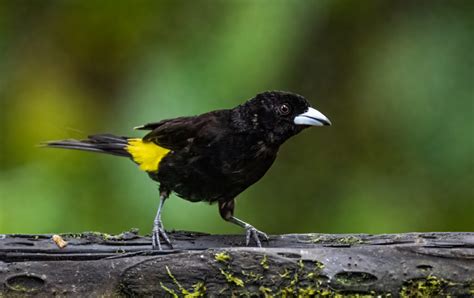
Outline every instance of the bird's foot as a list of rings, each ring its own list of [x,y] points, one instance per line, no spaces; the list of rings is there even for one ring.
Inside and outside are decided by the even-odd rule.
[[[152,233],[152,249],[157,250],[163,250],[160,239],[161,238],[169,245],[171,249],[173,248],[170,240],[165,230],[161,221],[155,221]]]
[[[252,226],[247,224],[245,228],[246,230],[246,245],[249,246],[251,237],[254,240],[258,247],[262,247],[259,237],[261,237],[267,241],[269,240],[268,235],[265,233],[256,229],[256,228]]]

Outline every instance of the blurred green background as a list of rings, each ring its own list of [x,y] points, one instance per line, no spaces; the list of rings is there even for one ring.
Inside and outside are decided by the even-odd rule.
[[[122,135],[141,136],[132,127],[147,122],[234,106],[264,90],[287,90],[302,94],[333,121],[333,126],[308,130],[284,144],[274,166],[261,181],[242,194],[237,201],[236,215],[268,233],[314,232],[337,233],[361,232],[376,233],[419,231],[472,231],[474,226],[474,70],[474,1],[263,1],[0,1],[0,233],[79,232],[89,230],[116,233],[136,227],[143,233],[149,233],[158,202],[157,185],[126,159],[80,152],[36,148],[41,141],[65,138],[81,138],[90,133],[108,132]],[[184,201],[173,196],[166,204],[163,219],[167,229],[190,230],[214,233],[243,233],[240,229],[221,220],[216,206]]]

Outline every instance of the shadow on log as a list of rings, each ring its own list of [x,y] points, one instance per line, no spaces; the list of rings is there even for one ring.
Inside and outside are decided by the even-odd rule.
[[[358,234],[342,235],[314,234],[296,234],[272,236],[263,248],[244,247],[243,235],[211,235],[187,232],[173,232],[169,234],[175,249],[162,251],[151,251],[151,238],[139,236],[134,230],[114,236],[93,232],[78,234],[64,234],[52,241],[53,235],[0,235],[0,296],[51,295],[74,296],[184,296],[188,297],[245,295],[258,297],[285,296],[332,296],[340,294],[385,295],[399,296],[474,295],[474,233],[418,233],[375,235]],[[61,238],[68,243],[64,248],[59,248]]]

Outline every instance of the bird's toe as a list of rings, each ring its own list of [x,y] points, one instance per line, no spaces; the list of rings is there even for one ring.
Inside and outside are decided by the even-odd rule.
[[[161,243],[161,239],[162,240],[167,244],[169,245],[172,250],[173,247],[169,238],[165,230],[162,225],[163,224],[159,224],[154,226],[152,233],[152,245],[153,249],[158,250],[163,250]]]
[[[164,229],[165,228],[161,228],[159,231],[159,232],[163,239],[170,247],[171,248],[173,248],[172,244],[167,234]]]
[[[262,237],[266,240],[268,241],[268,237],[267,234],[258,230],[252,226],[248,226],[246,229],[246,245],[249,246],[251,237],[253,239],[258,247],[262,247],[260,239],[260,237]]]
[[[155,228],[152,233],[152,249],[155,250],[162,250],[162,247],[160,241],[159,230],[155,230]]]

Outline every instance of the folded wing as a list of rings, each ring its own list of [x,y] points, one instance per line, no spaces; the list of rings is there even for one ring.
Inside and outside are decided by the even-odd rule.
[[[222,127],[222,121],[226,120],[214,112],[211,112],[197,116],[187,117],[182,117],[160,121],[161,122],[149,123],[136,128],[142,130],[152,130],[142,139],[146,142],[153,142],[165,148],[172,150],[180,150],[196,140],[200,143],[211,142],[215,139],[217,135],[211,132],[218,130],[217,128]]]

